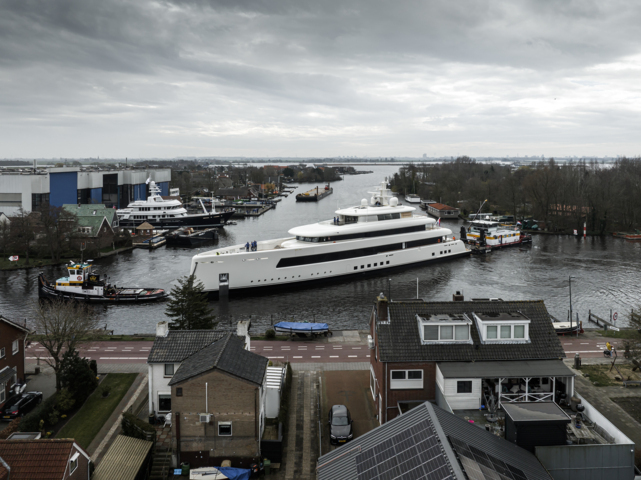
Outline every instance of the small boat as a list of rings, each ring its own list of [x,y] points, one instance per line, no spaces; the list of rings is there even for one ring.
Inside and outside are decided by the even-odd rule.
[[[479,220],[473,220],[467,230],[463,225],[460,230],[461,240],[470,245],[483,248],[488,247],[492,249],[502,248],[510,246],[532,243],[532,236],[519,230],[517,226],[504,226],[495,221]]]
[[[98,274],[92,271],[92,265],[88,263],[79,263],[71,262],[67,267],[69,276],[60,278],[54,284],[50,283],[42,272],[38,275],[38,297],[51,299],[56,298],[92,302],[144,302],[164,299],[169,295],[164,289],[156,288],[118,287],[107,282]]]
[[[277,334],[284,334],[303,336],[310,334],[313,337],[324,335],[325,336],[332,335],[327,323],[289,322],[280,322],[274,325],[274,329]]]
[[[406,194],[405,197],[405,201],[406,201],[411,204],[420,204],[421,202],[421,200],[419,196],[415,194]]]
[[[633,240],[638,241],[636,240],[641,240],[641,234],[637,231],[636,233],[624,232],[616,232],[612,235],[619,238],[623,238],[627,240]]]
[[[158,248],[166,244],[166,238],[162,235],[157,235],[148,239],[133,243],[133,247],[144,248],[151,250]]]
[[[203,230],[195,230],[192,228],[185,228],[183,227],[170,233],[165,237],[167,246],[170,247],[186,247],[188,248],[195,247],[214,242],[218,239],[218,233],[216,228],[212,228]]]

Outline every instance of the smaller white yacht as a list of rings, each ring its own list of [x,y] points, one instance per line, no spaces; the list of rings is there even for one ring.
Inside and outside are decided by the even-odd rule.
[[[405,199],[408,203],[413,204],[420,204],[421,202],[421,200],[419,196],[415,194],[406,194],[405,197]]]
[[[212,205],[212,211],[208,213],[203,205],[203,213],[191,214],[184,208],[182,203],[176,199],[163,199],[160,193],[160,189],[152,180],[149,185],[150,195],[146,200],[138,200],[130,203],[126,208],[117,210],[120,228],[134,228],[146,221],[156,228],[163,229],[174,229],[182,227],[201,228],[210,228],[224,226],[234,213],[233,209],[223,212],[216,212]]]
[[[498,221],[482,220],[473,220],[466,231],[465,227],[461,227],[461,238],[471,245],[476,245],[481,247],[498,248],[525,243],[531,243],[531,236],[520,231],[517,226],[507,225],[501,225]]]

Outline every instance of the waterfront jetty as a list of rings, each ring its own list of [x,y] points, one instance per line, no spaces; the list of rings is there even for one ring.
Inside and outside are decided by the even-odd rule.
[[[328,183],[322,191],[318,186],[304,193],[296,195],[296,202],[317,202],[322,199],[333,193],[333,188],[329,187]]]

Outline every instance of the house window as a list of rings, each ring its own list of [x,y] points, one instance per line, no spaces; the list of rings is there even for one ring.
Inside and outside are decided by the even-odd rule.
[[[472,381],[457,381],[457,393],[472,393]]]
[[[469,325],[465,324],[466,325],[423,325],[423,341],[428,342],[468,342],[470,338],[469,333]]]
[[[174,364],[165,364],[164,367],[164,376],[166,377],[170,377],[174,375]]]
[[[14,340],[12,343],[12,352],[14,355],[19,352],[19,340]]]
[[[159,394],[158,397],[158,411],[161,412],[167,412],[171,411],[171,394]]]
[[[518,339],[522,339],[525,338],[525,326],[523,325],[515,325],[514,328],[514,338]]]
[[[181,396],[183,395],[183,391],[182,387],[177,387],[176,390],[176,396]]]
[[[502,325],[500,328],[500,335],[501,339],[507,339],[511,338],[511,325]]]
[[[69,466],[70,474],[73,474],[78,467],[78,463],[79,453],[75,453],[71,458],[69,461]]]
[[[487,336],[486,334],[487,339],[496,339],[497,337],[497,326],[487,326]]]
[[[3,348],[0,348],[0,358],[3,358],[5,355],[5,349],[6,351],[5,347],[1,347]]]
[[[232,422],[218,422],[218,435],[221,436],[232,436]]]
[[[374,371],[371,365],[370,366],[370,389],[374,400],[376,399],[375,395],[376,389],[376,379]]]
[[[4,383],[0,383],[0,404],[4,403],[5,399],[5,385]]]
[[[423,389],[423,370],[392,370],[391,372],[390,389]]]

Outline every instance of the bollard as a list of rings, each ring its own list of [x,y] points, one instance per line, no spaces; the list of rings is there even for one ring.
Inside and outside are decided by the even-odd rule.
[[[574,359],[574,368],[578,370],[581,369],[581,358],[579,353],[576,353]]]

